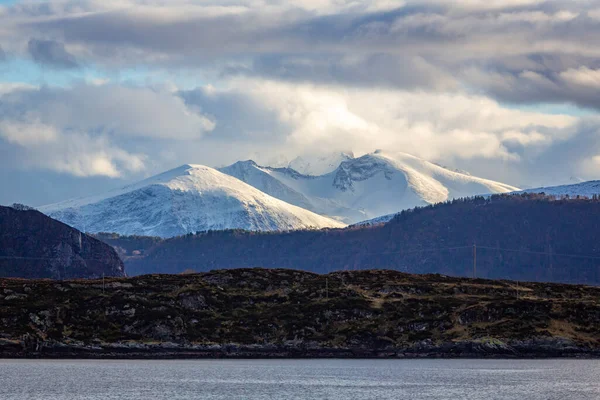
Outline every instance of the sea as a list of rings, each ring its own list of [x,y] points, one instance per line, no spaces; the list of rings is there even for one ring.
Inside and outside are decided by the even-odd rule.
[[[127,360],[120,361],[54,360],[0,360],[0,400],[76,400],[219,399],[299,399],[361,400],[368,399],[489,400],[511,399],[528,400],[600,400],[600,360],[429,360],[325,360],[312,359],[308,360]]]

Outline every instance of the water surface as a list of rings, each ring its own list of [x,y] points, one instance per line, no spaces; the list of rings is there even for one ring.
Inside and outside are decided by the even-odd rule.
[[[600,361],[592,360],[217,360],[163,361],[32,361],[0,360],[0,400],[73,400],[220,399],[328,399],[332,400],[397,399],[459,400],[482,399],[561,400],[600,399]]]

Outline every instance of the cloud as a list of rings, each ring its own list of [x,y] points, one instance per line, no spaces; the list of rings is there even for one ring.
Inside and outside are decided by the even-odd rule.
[[[29,123],[18,122],[14,121],[4,120],[0,122],[0,137],[2,137],[10,143],[14,143],[22,146],[37,145],[43,145],[46,143],[51,143],[56,141],[60,135],[54,127],[43,125],[37,121],[33,121]]]
[[[4,120],[0,124],[0,138],[4,138],[8,143],[15,144],[23,151],[21,161],[25,167],[36,167],[65,173],[81,177],[96,176],[119,177],[124,172],[138,172],[144,169],[144,156],[130,153],[109,144],[105,138],[99,137],[93,137],[87,134],[71,132],[67,133],[60,132],[54,127],[35,122],[27,123],[19,121]]]
[[[351,149],[360,154],[382,148],[391,151],[404,151],[427,159],[458,163],[462,160],[500,160],[519,163],[569,139],[576,133],[577,118],[564,115],[553,115],[509,109],[486,97],[462,94],[443,94],[402,90],[355,88],[309,84],[290,83],[258,79],[238,79],[226,90],[211,90],[208,96],[204,88],[181,93],[188,103],[195,104],[212,114],[216,104],[226,108],[220,115],[236,115],[236,125],[229,130],[217,120],[217,127],[212,138],[224,137],[239,154],[227,154],[239,158],[241,152],[251,153],[259,150],[243,143],[245,137],[250,137],[252,144],[268,149],[270,153],[284,154],[291,158],[298,154]],[[264,134],[257,134],[253,116],[262,123]],[[244,112],[249,106],[252,112]]]
[[[459,86],[459,82],[446,71],[438,68],[423,58],[380,53],[363,55],[333,55],[329,56],[307,55],[292,56],[280,54],[256,57],[252,65],[248,67],[233,67],[225,69],[223,76],[253,76],[301,82],[307,82],[361,86],[369,87],[376,86],[387,87],[391,86],[408,89],[452,90]]]
[[[60,130],[71,130],[138,137],[165,139],[191,139],[198,138],[214,128],[214,122],[197,110],[189,109],[182,99],[166,89],[108,84],[90,84],[80,83],[70,88],[45,87],[13,91],[2,97],[3,103],[0,109],[0,117],[9,119],[15,116],[20,116],[27,121],[39,121],[44,124],[56,127]]]
[[[546,57],[563,58],[573,57],[594,59],[598,57],[600,26],[592,2],[568,2],[528,0],[496,1],[465,0],[457,1],[315,1],[311,0],[283,1],[242,0],[229,2],[207,1],[194,3],[183,0],[172,0],[167,5],[158,1],[82,1],[55,1],[48,4],[26,3],[13,5],[0,18],[0,26],[7,26],[4,31],[0,30],[0,39],[14,44],[16,52],[23,37],[47,37],[44,41],[33,39],[43,50],[39,57],[53,65],[71,65],[77,59],[111,68],[128,68],[142,64],[171,70],[179,68],[201,68],[227,74],[232,72],[278,79],[358,85],[392,85],[406,89],[454,90],[458,83],[455,77],[474,65],[484,73],[493,74],[516,59],[542,54]],[[541,69],[551,67],[530,59],[529,64]],[[517,76],[522,70],[509,71]],[[544,73],[561,71],[553,69]]]
[[[1,45],[0,47],[0,62],[2,62],[6,60],[7,58],[6,54]]]
[[[358,155],[381,148],[391,152],[401,151],[518,185],[544,183],[544,176],[563,181],[572,175],[592,178],[595,157],[600,156],[600,122],[592,118],[582,118],[507,108],[493,99],[480,95],[330,85],[249,78],[235,78],[223,87],[204,86],[191,90],[155,89],[112,84],[87,85],[80,84],[70,88],[19,88],[6,93],[0,99],[0,154],[19,154],[14,157],[5,157],[0,164],[12,168],[37,168],[78,176],[103,176],[129,179],[145,174],[157,173],[187,162],[219,166],[241,159],[252,158],[261,163],[267,163],[277,156],[290,159],[298,155],[353,149]]]
[[[166,5],[159,1],[67,1],[44,4],[30,3],[16,4],[0,15],[0,41],[11,44],[11,52],[18,53],[22,37],[46,37],[45,41],[33,39],[29,42],[38,60],[49,65],[68,67],[83,63],[113,70],[144,65],[177,76],[180,71],[195,71],[205,79],[217,82],[240,76],[308,83],[366,87],[395,87],[401,89],[445,92],[465,90],[474,94],[485,93],[500,100],[521,103],[550,102],[568,102],[588,107],[597,107],[597,101],[593,93],[579,94],[569,88],[568,71],[583,68],[594,70],[600,69],[600,20],[594,2],[568,2],[529,0],[493,1],[468,0],[454,1],[438,0],[395,2],[383,1],[267,1],[255,0],[190,2],[183,0],[173,0]]]
[[[63,68],[70,69],[80,67],[75,58],[75,57],[66,50],[64,44],[51,40],[41,40],[31,38],[28,43],[28,51],[32,58],[37,62],[41,64],[57,68]]]
[[[573,68],[564,71],[559,74],[562,79],[567,83],[575,86],[586,87],[592,89],[600,89],[600,69],[591,69],[585,66],[582,66],[574,70]]]
[[[465,72],[464,79],[479,87],[489,95],[507,102],[528,104],[543,103],[571,103],[584,108],[600,109],[600,64],[597,69],[582,65],[577,67],[564,67],[555,71],[547,69],[535,70],[527,69],[515,72],[510,71],[489,73],[478,70],[469,70]]]
[[[38,167],[80,176],[92,176],[99,175],[113,177],[139,173],[149,167],[147,153],[159,152],[164,146],[155,141],[197,140],[214,128],[214,124],[198,110],[187,107],[182,98],[168,90],[106,84],[88,85],[83,83],[70,88],[15,86],[0,94],[0,140],[0,147],[12,146],[18,148],[22,155],[16,165],[26,168]]]
[[[239,0],[190,2],[186,0],[53,0],[49,2],[18,2],[0,10],[0,44],[12,59],[6,63],[15,82],[0,82],[1,156],[19,166],[36,166],[70,174],[130,177],[160,171],[188,161],[219,166],[245,157],[264,162],[276,156],[293,157],[305,153],[352,149],[358,153],[381,149],[403,151],[515,184],[555,183],[572,174],[593,178],[600,153],[598,131],[600,124],[594,118],[545,113],[550,102],[578,116],[600,109],[600,10],[595,1],[513,0],[417,0],[395,1],[313,0]],[[52,69],[26,81],[35,86],[17,86],[18,79],[41,69],[29,66],[30,72],[14,71],[31,59]],[[44,154],[37,142],[50,146],[62,141],[68,150],[56,149],[57,156]]]

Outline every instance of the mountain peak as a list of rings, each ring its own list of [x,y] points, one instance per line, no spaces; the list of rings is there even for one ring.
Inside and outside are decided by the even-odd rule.
[[[248,160],[244,160],[238,161],[231,165],[235,165],[249,167],[257,167],[258,165],[256,162],[250,159]]]

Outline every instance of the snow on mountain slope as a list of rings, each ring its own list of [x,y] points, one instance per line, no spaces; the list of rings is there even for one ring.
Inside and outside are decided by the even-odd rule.
[[[384,224],[392,220],[398,213],[392,213],[394,214],[389,214],[377,217],[369,220],[363,221],[350,225],[350,227],[365,226],[371,226],[375,225]]]
[[[384,215],[394,214],[404,209],[445,201],[452,198],[470,196],[478,194],[511,192],[519,189],[512,186],[450,170],[432,163],[404,153],[389,154],[378,151],[364,156],[345,161],[333,172],[319,176],[309,176],[300,174],[292,169],[261,167],[253,163],[227,167],[221,170],[240,179],[273,196],[304,207],[317,213],[348,223],[355,223]]]
[[[338,152],[327,155],[314,157],[305,156],[297,157],[289,163],[288,167],[302,174],[317,176],[329,173],[335,170],[342,162],[354,159],[354,154],[351,152]]]
[[[236,228],[251,230],[284,230],[310,228],[342,227],[343,224],[272,197],[233,177],[208,167],[199,165],[184,165],[180,167],[129,186],[101,195],[67,201],[43,207],[39,210],[52,217],[86,232],[114,232],[125,235],[144,235],[169,237],[197,231]]]
[[[600,195],[600,181],[596,180],[579,183],[566,185],[527,189],[519,192],[522,193],[544,193],[548,195],[552,195],[559,196],[568,195],[571,197],[579,195],[580,196],[591,197],[594,195]]]

